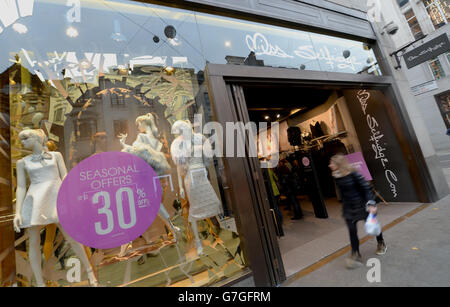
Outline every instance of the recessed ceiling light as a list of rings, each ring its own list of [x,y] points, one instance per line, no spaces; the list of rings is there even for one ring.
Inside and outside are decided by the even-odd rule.
[[[225,44],[226,47],[231,47],[231,42],[230,41],[226,41]]]
[[[20,23],[15,23],[12,27],[14,30],[15,31],[20,34],[24,34],[28,32],[28,30],[26,26]]]
[[[265,116],[265,119],[268,120],[271,118],[269,116]]]
[[[165,71],[167,75],[171,75],[175,72],[175,68],[170,66],[168,66],[164,68],[164,72]]]
[[[280,118],[282,116],[279,114],[277,114],[277,118]]]
[[[66,35],[72,38],[77,37],[79,34],[78,30],[75,27],[71,26],[66,29]]]

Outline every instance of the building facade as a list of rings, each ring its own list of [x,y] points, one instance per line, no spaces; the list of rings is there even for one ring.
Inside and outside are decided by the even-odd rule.
[[[444,175],[425,150],[422,132],[409,111],[404,89],[400,87],[379,33],[375,31],[365,12],[328,1],[247,0],[137,1],[120,0],[102,1],[11,0],[0,3],[0,64],[1,100],[0,281],[3,286],[203,286],[228,284],[250,277],[257,286],[278,286],[287,276],[277,238],[280,234],[270,176],[266,176],[267,162],[278,155],[276,127],[281,126],[279,139],[290,139],[288,128],[302,129],[301,139],[286,141],[282,160],[301,161],[299,190],[309,199],[318,218],[327,218],[327,196],[337,200],[327,167],[330,154],[341,153],[362,157],[354,164],[366,165],[375,189],[389,202],[432,202],[448,194],[448,189],[438,185]],[[252,157],[250,145],[244,142],[243,155],[233,155],[235,145],[222,133],[233,123],[231,134],[240,133],[240,125],[259,121],[270,122],[269,153]],[[192,155],[198,145],[194,140],[207,144],[218,154],[213,158]],[[177,156],[177,151],[192,148],[187,156]],[[194,139],[185,138],[184,132],[194,135]]]
[[[450,53],[448,49],[436,56],[416,66],[408,68],[403,57],[406,53],[420,47],[437,38],[450,34],[450,1],[395,1],[384,3],[382,13],[385,23],[393,22],[398,25],[399,31],[392,37],[396,50],[403,49],[398,54],[401,66],[407,77],[418,107],[422,113],[434,147],[440,156],[448,155],[450,144],[446,132],[449,127],[448,110],[448,95],[450,88],[449,76],[450,70]]]

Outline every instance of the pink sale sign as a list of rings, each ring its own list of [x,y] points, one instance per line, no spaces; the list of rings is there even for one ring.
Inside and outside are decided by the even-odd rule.
[[[150,227],[157,215],[161,204],[162,192],[158,176],[152,168],[142,159],[132,154],[120,152],[105,152],[90,157],[82,161],[70,171],[64,180],[58,194],[57,205],[58,216],[62,226],[72,238],[86,246],[102,249],[118,247],[139,237]]]

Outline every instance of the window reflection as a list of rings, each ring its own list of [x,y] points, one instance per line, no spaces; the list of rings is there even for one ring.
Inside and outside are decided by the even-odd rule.
[[[31,31],[17,40],[17,33],[7,29],[1,35],[11,42],[11,46],[20,47],[8,51],[26,53],[27,67],[39,72],[45,79],[49,73],[53,79],[62,79],[61,69],[65,67],[67,76],[80,82],[95,82],[95,75],[100,74],[120,65],[133,67],[135,62],[172,67],[191,68],[198,71],[203,69],[206,62],[227,64],[226,58],[243,63],[253,51],[260,65],[289,68],[350,73],[359,73],[371,66],[375,68],[370,70],[380,74],[375,61],[368,63],[368,59],[376,59],[369,45],[360,42],[294,30],[237,19],[129,1],[82,1],[79,16],[72,16],[69,24],[67,20],[68,13],[74,14],[73,7],[47,0],[35,2],[33,16],[22,21]],[[47,18],[42,12],[51,11],[56,18]],[[342,54],[348,50],[352,53],[347,59]]]
[[[43,129],[51,142],[51,149],[61,153],[69,170],[88,157],[107,151],[122,151],[122,144],[133,144],[142,133],[135,119],[150,113],[155,121],[158,148],[170,165],[170,170],[160,176],[163,192],[163,206],[167,209],[170,223],[158,220],[139,238],[121,247],[109,250],[86,249],[101,284],[109,286],[128,285],[162,286],[167,285],[208,285],[246,271],[247,265],[241,246],[233,209],[233,199],[227,180],[225,165],[221,159],[216,159],[202,169],[200,181],[219,199],[221,213],[198,221],[198,228],[193,227],[188,215],[194,204],[180,193],[179,186],[187,185],[185,179],[179,178],[177,166],[171,162],[170,147],[174,140],[171,130],[173,124],[180,120],[193,122],[195,115],[202,115],[204,122],[213,121],[213,117],[203,70],[206,63],[257,65],[332,72],[380,74],[374,54],[368,44],[231,18],[131,1],[67,1],[45,0],[23,1],[0,1],[0,36],[5,43],[0,48],[0,75],[8,85],[0,97],[2,103],[10,106],[13,191],[16,187],[15,162],[29,154],[21,145],[17,134],[24,128]],[[60,233],[46,229],[43,233],[49,243],[45,252],[44,269],[57,286],[68,285],[63,277],[68,260],[73,254]],[[17,251],[19,256],[17,270],[21,285],[32,285],[32,275],[26,259],[26,237],[23,232],[18,235]],[[205,254],[199,253],[198,240],[202,245]],[[174,232],[178,227],[180,231],[179,240]]]

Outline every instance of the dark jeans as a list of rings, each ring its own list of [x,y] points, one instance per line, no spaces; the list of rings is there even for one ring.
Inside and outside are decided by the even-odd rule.
[[[303,213],[298,200],[296,197],[296,192],[295,194],[292,190],[288,190],[288,195],[286,195],[288,198],[289,205],[293,211],[294,215],[294,218],[299,218],[303,217]]]
[[[283,216],[279,208],[279,196],[277,196],[273,198],[275,201],[273,210],[274,210],[276,217],[278,229],[278,232],[279,236],[284,236],[284,232],[282,227],[283,221]]]
[[[351,245],[353,253],[357,252],[359,255],[359,241],[357,233],[357,222],[359,221],[355,221],[349,220],[347,219],[346,221],[350,236]],[[380,235],[376,237],[378,243],[382,243],[383,241],[383,236],[381,232]]]

